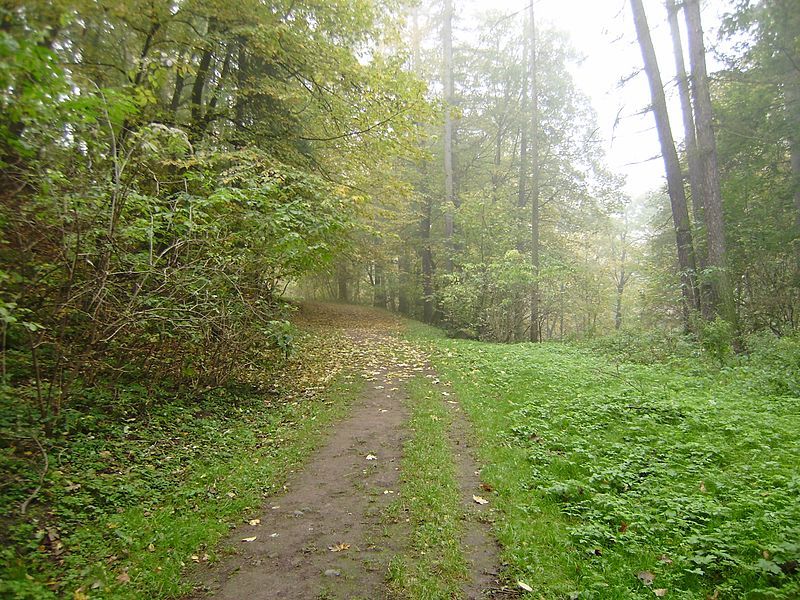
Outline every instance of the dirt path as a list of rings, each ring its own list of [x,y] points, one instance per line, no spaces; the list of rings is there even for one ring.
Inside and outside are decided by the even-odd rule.
[[[405,539],[401,526],[387,527],[382,513],[398,495],[402,446],[409,433],[405,427],[408,416],[403,382],[414,376],[432,376],[426,357],[416,348],[393,334],[399,323],[382,314],[354,307],[315,306],[305,317],[329,327],[335,322],[355,349],[365,387],[347,419],[336,425],[325,445],[313,456],[303,471],[292,475],[283,494],[273,498],[257,518],[236,529],[227,541],[228,557],[199,575],[194,598],[257,599],[389,598],[385,584],[388,562],[405,551]],[[497,550],[486,525],[477,518],[470,518],[465,539],[465,554],[474,564],[474,578],[465,588],[465,598],[479,598],[495,584],[497,569]],[[471,499],[480,484],[472,457],[455,443],[467,439],[465,420],[458,411],[452,436],[465,505],[475,512]]]

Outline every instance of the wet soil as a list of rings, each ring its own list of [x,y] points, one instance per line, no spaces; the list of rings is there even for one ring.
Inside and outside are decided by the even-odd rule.
[[[365,387],[347,417],[335,425],[321,448],[301,471],[290,476],[283,493],[272,497],[256,516],[232,531],[222,548],[223,559],[192,574],[196,592],[190,598],[247,599],[382,599],[391,597],[385,582],[390,559],[408,552],[403,524],[389,523],[385,517],[386,508],[398,497],[403,442],[411,435],[406,428],[408,413],[403,382],[415,376],[435,377],[422,351],[397,336],[401,323],[385,313],[356,307],[306,304],[300,317],[320,331],[337,332],[351,345]],[[487,507],[475,504],[471,495],[481,493],[479,473],[469,445],[469,425],[454,398],[448,404],[455,415],[451,436],[467,520],[464,542],[466,558],[471,562],[473,576],[464,588],[464,598],[482,598],[498,587],[498,549],[490,531]]]

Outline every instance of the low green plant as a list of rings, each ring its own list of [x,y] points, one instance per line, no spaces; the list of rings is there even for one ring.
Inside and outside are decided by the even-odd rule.
[[[600,353],[579,346],[554,344],[502,346],[429,338],[438,369],[449,379],[475,426],[485,467],[482,476],[496,489],[501,517],[495,529],[509,567],[508,577],[525,581],[535,589],[532,598],[624,599],[654,597],[654,589],[670,598],[690,599],[703,598],[790,599],[800,596],[799,571],[800,479],[796,469],[800,448],[800,423],[795,396],[785,394],[794,385],[796,368],[781,367],[780,356],[795,356],[793,342],[756,348],[750,357],[733,359],[721,368],[712,361],[690,358],[698,349],[666,361],[630,362],[610,348]],[[753,372],[763,374],[754,385]]]
[[[123,387],[98,386],[76,390],[75,401],[64,410],[59,429],[47,438],[29,425],[24,405],[7,396],[0,400],[0,470],[7,475],[0,493],[4,527],[0,540],[0,598],[45,599],[67,596],[123,599],[176,597],[188,591],[183,575],[190,564],[215,559],[215,545],[235,523],[262,505],[264,497],[280,490],[289,470],[298,466],[322,438],[326,425],[343,413],[359,388],[344,377],[326,382],[312,369],[313,382],[293,369],[286,378],[267,385],[241,384],[198,391],[129,384]],[[305,335],[303,363],[315,364]]]
[[[434,386],[425,379],[419,378],[409,382],[411,417],[409,425],[413,435],[403,448],[401,499],[392,511],[406,517],[411,527],[410,554],[392,560],[389,570],[389,582],[396,593],[402,597],[412,599],[424,598],[434,600],[460,597],[462,585],[468,574],[461,541],[464,517],[448,433],[451,423],[451,418]]]

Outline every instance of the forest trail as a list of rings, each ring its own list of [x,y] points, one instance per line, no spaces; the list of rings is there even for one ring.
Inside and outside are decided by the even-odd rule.
[[[414,377],[427,377],[435,386],[440,383],[423,352],[397,335],[403,324],[387,314],[355,306],[313,304],[304,306],[299,317],[320,334],[339,335],[352,346],[353,378],[361,377],[365,384],[348,417],[332,428],[325,443],[302,470],[291,475],[282,494],[269,498],[260,512],[231,532],[221,551],[222,560],[196,574],[195,598],[242,599],[393,598],[393,591],[386,585],[390,561],[408,556],[410,527],[402,511],[390,518],[390,505],[400,499],[402,484],[401,462],[404,442],[414,433],[406,426],[409,417],[408,398],[404,383]],[[470,566],[470,580],[463,583],[463,598],[483,598],[495,588],[499,566],[498,549],[487,522],[478,515],[487,508],[472,502],[472,495],[481,493],[477,467],[468,448],[468,424],[454,398],[449,397],[447,404],[454,417],[450,435],[465,517],[463,541],[464,555]]]

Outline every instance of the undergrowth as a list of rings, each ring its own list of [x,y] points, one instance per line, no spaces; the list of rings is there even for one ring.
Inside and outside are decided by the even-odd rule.
[[[494,487],[503,516],[496,527],[512,579],[523,580],[535,588],[531,598],[609,599],[666,597],[686,599],[708,598],[787,599],[800,597],[798,566],[800,559],[800,412],[796,395],[797,345],[788,340],[751,342],[751,353],[720,362],[686,340],[677,340],[674,350],[630,351],[596,343],[593,348],[554,344],[493,345],[437,338],[430,330],[415,327],[413,336],[429,340],[439,370],[451,380],[480,437],[485,480]]]
[[[341,376],[343,360],[333,366],[330,360],[347,346],[332,338],[307,337],[301,342],[302,356],[284,365],[284,377],[259,385],[240,385],[189,393],[132,385],[110,390],[101,386],[83,390],[64,415],[63,426],[48,439],[30,427],[25,405],[4,397],[0,406],[0,470],[9,474],[0,490],[0,504],[3,508],[0,559],[0,598],[41,599],[65,596],[77,598],[170,598],[188,591],[181,575],[191,563],[214,560],[214,545],[238,521],[261,506],[264,497],[280,489],[288,471],[299,463],[319,443],[326,424],[341,415],[358,390]],[[24,515],[19,512],[29,498]]]
[[[451,423],[451,417],[432,384],[420,377],[408,383],[411,412],[410,426],[413,436],[404,446],[401,497],[397,510],[408,518],[411,527],[410,554],[392,561],[389,571],[390,585],[400,597],[412,599],[444,599],[460,597],[462,585],[467,576],[467,567],[460,541],[464,517],[448,433]]]

